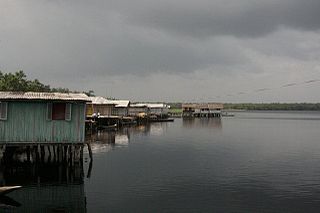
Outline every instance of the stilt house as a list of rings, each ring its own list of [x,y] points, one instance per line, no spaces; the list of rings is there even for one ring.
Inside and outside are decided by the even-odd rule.
[[[124,116],[128,116],[129,111],[130,101],[128,100],[110,100],[111,103],[115,105],[115,107],[113,109],[112,115],[126,117]]]
[[[183,114],[184,117],[221,117],[221,111],[223,108],[223,104],[221,103],[189,103],[187,104],[182,104]]]
[[[112,114],[116,105],[109,100],[103,97],[90,97],[88,98],[92,101],[88,103],[87,102],[87,106],[86,113],[87,117],[92,117],[95,113],[95,115],[99,115],[101,117],[108,117],[114,115]]]
[[[51,93],[29,92],[0,92],[0,144],[21,143],[84,143],[85,127],[85,114],[86,102],[90,101],[85,94],[67,93]]]

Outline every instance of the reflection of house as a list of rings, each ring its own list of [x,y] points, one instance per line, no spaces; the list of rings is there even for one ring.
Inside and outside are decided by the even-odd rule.
[[[182,104],[183,114],[183,116],[198,117],[220,117],[221,115],[221,109],[223,109],[223,104],[221,103],[191,103],[189,104]]]
[[[87,117],[91,117],[94,114],[104,116],[110,116],[114,110],[115,106],[116,105],[109,100],[103,97],[89,97],[91,101],[91,103],[87,103],[87,107],[86,112]]]
[[[184,117],[182,121],[183,123],[183,127],[190,128],[201,128],[199,129],[207,128],[219,130],[222,129],[222,121],[220,118],[212,119],[202,119],[194,118]]]
[[[93,154],[94,153],[98,153],[111,151],[112,147],[119,146],[128,146],[129,144],[130,137],[129,136],[129,132],[127,128],[123,128],[116,132],[117,131],[101,131],[91,135],[86,139],[90,142]]]
[[[0,143],[6,143],[27,142],[31,143],[40,142],[44,143],[57,142],[82,143],[84,142],[85,125],[85,110],[86,102],[90,101],[85,94],[63,93],[51,93],[29,92],[0,92]]]
[[[129,143],[129,141],[128,134],[116,134],[115,137],[115,144],[118,145],[123,145],[127,146]]]

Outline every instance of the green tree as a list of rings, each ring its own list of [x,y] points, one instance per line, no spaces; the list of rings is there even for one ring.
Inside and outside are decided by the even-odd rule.
[[[21,69],[20,71],[13,73],[2,73],[0,70],[0,91],[19,91],[26,92],[24,91],[44,92],[48,92],[50,91],[50,87],[51,86],[40,83],[38,79],[36,79],[32,81],[27,79],[27,77],[24,72]]]
[[[93,90],[90,90],[86,92],[82,92],[84,93],[88,96],[90,97],[94,97],[95,95]]]
[[[11,73],[5,73],[4,75],[1,71],[0,80],[0,90],[3,91],[24,91],[26,90],[28,86],[28,82],[27,81],[26,76],[23,71],[19,71],[13,74]]]
[[[42,83],[37,79],[32,80],[28,80],[26,75],[21,69],[20,71],[13,73],[4,73],[0,70],[0,91],[19,91],[24,92],[28,91],[37,92],[54,92],[67,93],[72,92],[67,88],[57,87],[59,88],[52,88],[48,85],[46,85]],[[92,90],[87,91],[89,92],[83,92],[89,96],[94,96],[94,91]],[[73,91],[76,93],[77,93],[77,91]]]
[[[72,92],[67,88],[57,87],[59,88],[52,88],[51,91],[52,92],[67,93]]]

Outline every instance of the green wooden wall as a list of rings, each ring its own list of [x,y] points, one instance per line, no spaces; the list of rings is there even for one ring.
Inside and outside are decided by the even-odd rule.
[[[47,120],[47,102],[24,102],[8,102],[8,116],[6,121],[0,120],[0,143],[7,142],[69,142],[84,142],[85,120],[85,103],[72,103],[72,116],[71,121],[59,120]]]

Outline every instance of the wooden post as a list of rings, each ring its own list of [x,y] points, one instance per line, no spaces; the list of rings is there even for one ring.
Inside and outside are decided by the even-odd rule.
[[[41,154],[41,162],[44,162],[45,158],[45,152],[44,145],[42,145],[40,146]]]
[[[71,167],[73,165],[73,161],[72,163],[73,159],[73,147],[71,144],[69,147],[69,154],[68,158],[69,156],[69,161]]]
[[[87,145],[90,159],[92,162],[93,157],[92,156],[92,151],[91,146],[88,142]]]
[[[36,161],[39,162],[40,158],[39,154],[40,152],[39,148],[40,150],[40,145],[36,145],[38,146],[35,146],[36,157]]]
[[[26,149],[27,153],[27,162],[30,163],[31,162],[30,153],[30,146],[27,146],[27,151]]]

